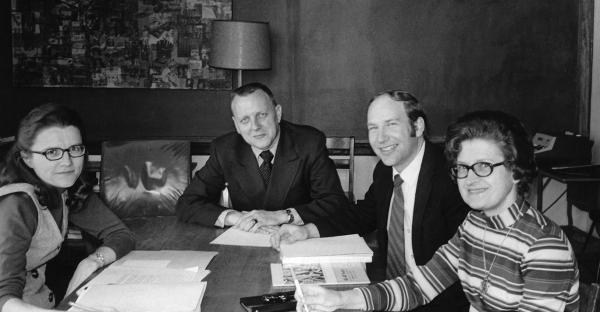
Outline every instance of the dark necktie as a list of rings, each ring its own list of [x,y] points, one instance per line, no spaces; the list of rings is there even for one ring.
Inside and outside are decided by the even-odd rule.
[[[259,156],[263,159],[263,161],[259,168],[259,171],[262,178],[264,182],[265,186],[268,186],[270,179],[272,167],[272,163],[271,162],[274,156],[273,155],[268,149],[267,151],[265,151],[261,152]]]
[[[387,278],[389,279],[404,275],[406,272],[405,249],[404,242],[404,200],[401,186],[403,181],[399,174],[394,176],[394,198],[391,208],[388,233],[387,264],[387,271],[386,269]]]

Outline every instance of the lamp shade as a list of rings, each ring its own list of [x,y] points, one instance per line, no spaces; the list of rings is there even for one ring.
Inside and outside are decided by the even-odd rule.
[[[270,38],[269,33],[269,24],[265,22],[254,22],[221,20],[212,21],[211,48],[209,62],[210,66],[221,68],[246,70],[259,69],[269,69],[271,65]]]

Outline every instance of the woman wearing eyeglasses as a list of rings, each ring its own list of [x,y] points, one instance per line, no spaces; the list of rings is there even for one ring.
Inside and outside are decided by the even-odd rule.
[[[65,238],[68,222],[102,241],[102,246],[79,263],[68,286],[67,295],[95,271],[127,253],[135,246],[133,235],[125,226],[103,203],[80,178],[84,162],[85,148],[82,139],[82,123],[78,115],[70,109],[52,104],[46,104],[33,109],[20,123],[14,144],[7,154],[4,163],[0,165],[0,311],[44,311],[55,306],[54,294],[45,285],[45,264],[57,255]]]
[[[512,116],[498,111],[481,111],[465,115],[448,128],[445,152],[463,200],[473,209],[467,216],[455,235],[447,244],[442,246],[428,263],[407,275],[380,283],[347,291],[338,292],[318,287],[303,287],[304,301],[312,311],[331,311],[341,308],[376,310],[409,310],[430,301],[447,287],[459,280],[473,311],[576,311],[578,307],[578,284],[579,274],[572,248],[564,232],[555,224],[530,205],[525,199],[536,172],[532,145],[522,124]],[[302,311],[302,301],[297,291],[298,311]]]

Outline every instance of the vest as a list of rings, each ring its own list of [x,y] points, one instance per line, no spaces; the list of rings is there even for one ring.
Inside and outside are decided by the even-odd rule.
[[[50,289],[45,285],[45,273],[46,263],[57,255],[59,252],[67,230],[68,220],[68,210],[65,204],[62,205],[63,212],[61,229],[59,229],[53,217],[46,207],[40,204],[35,193],[33,185],[24,183],[15,183],[0,187],[0,196],[3,196],[14,193],[24,193],[28,194],[36,206],[38,223],[30,245],[26,253],[26,277],[25,286],[23,290],[23,301],[30,304],[43,308],[51,308],[55,306],[55,301],[54,296]]]

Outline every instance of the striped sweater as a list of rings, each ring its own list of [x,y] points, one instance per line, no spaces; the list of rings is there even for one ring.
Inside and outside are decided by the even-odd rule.
[[[561,228],[524,201],[521,211],[516,203],[499,215],[488,217],[481,212],[471,211],[454,236],[449,242],[438,249],[434,256],[427,264],[404,276],[358,289],[363,294],[366,304],[367,310],[408,310],[427,303],[457,280],[461,282],[465,294],[471,305],[471,310],[484,311],[577,311],[579,302],[578,287],[579,274],[573,250]],[[484,284],[487,284],[487,292],[482,290]],[[487,276],[487,283],[482,282]]]

